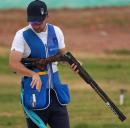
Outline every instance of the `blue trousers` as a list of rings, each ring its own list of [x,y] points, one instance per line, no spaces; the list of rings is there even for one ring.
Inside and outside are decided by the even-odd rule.
[[[35,110],[34,112],[43,120],[45,124],[47,124],[52,128],[70,128],[69,119],[69,118],[66,106],[64,106],[60,105],[57,99],[55,92],[52,89],[50,95],[51,96],[50,105],[47,109],[43,110]],[[27,124],[28,128],[39,128],[28,118],[26,118],[27,122]]]

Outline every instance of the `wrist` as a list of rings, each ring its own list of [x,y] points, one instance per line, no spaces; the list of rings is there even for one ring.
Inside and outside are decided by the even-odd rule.
[[[31,77],[34,77],[32,76],[37,75],[37,73],[32,71],[31,73]]]

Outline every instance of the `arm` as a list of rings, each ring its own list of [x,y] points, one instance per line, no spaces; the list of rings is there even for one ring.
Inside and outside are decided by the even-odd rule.
[[[24,76],[27,76],[32,77],[34,73],[34,72],[26,68],[21,62],[22,57],[22,53],[21,53],[17,51],[13,50],[12,52],[11,50],[9,62],[11,68],[18,73]]]
[[[10,54],[9,60],[9,64],[12,69],[18,73],[24,76],[27,76],[32,77],[31,87],[34,88],[32,87],[36,86],[36,88],[39,92],[40,91],[42,83],[40,78],[38,74],[26,68],[21,62],[22,57],[22,53],[14,50],[12,50]]]
[[[59,50],[59,53],[63,55],[66,53],[66,49],[64,48],[63,48]]]

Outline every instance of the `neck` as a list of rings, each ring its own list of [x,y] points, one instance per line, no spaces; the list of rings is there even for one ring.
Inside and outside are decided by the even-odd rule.
[[[47,28],[47,23],[43,28],[43,32],[46,32]]]

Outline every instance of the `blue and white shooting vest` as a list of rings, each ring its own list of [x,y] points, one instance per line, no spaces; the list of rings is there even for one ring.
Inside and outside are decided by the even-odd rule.
[[[48,107],[50,103],[50,90],[52,87],[53,84],[53,89],[55,92],[58,100],[61,105],[65,105],[69,103],[70,101],[70,96],[69,92],[68,85],[63,84],[62,85],[60,80],[58,71],[54,72],[52,68],[52,64],[53,63],[49,64],[45,67],[45,71],[47,71],[47,74],[43,75],[40,75],[41,81],[42,79],[42,85],[41,90],[39,93],[34,86],[34,88],[31,88],[30,84],[32,80],[32,77],[28,77],[26,76],[22,79],[23,97],[23,102],[25,106],[29,109],[44,109]],[[50,57],[56,55],[59,51],[58,42],[53,25],[49,24],[48,25],[48,32],[47,45],[45,45],[42,41],[31,28],[28,29],[23,32],[23,36],[25,40],[30,48],[31,52],[31,55],[29,55],[33,58],[45,58]],[[36,72],[41,72],[39,69],[35,68],[31,69]]]

